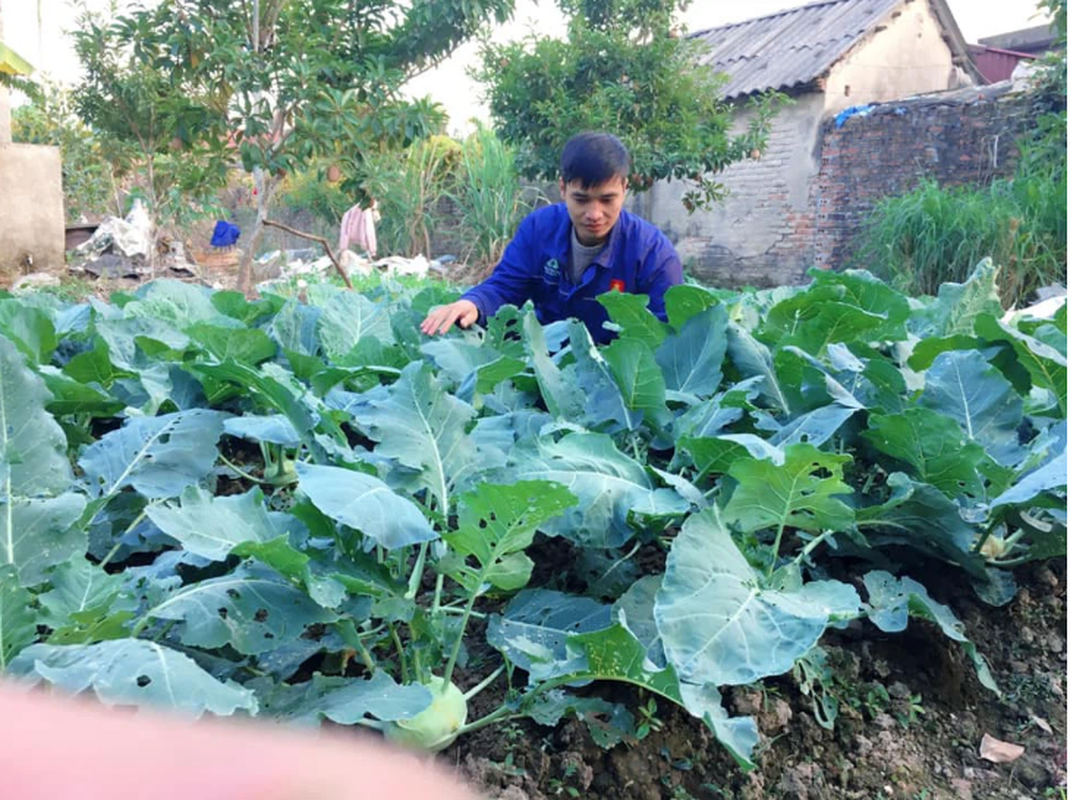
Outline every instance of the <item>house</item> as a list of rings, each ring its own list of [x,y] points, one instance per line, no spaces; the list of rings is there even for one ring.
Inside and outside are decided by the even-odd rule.
[[[1056,33],[1051,25],[1042,25],[984,38],[977,43],[969,46],[971,56],[978,69],[989,83],[1010,79],[1019,63],[1030,63],[1056,48]]]
[[[634,199],[636,211],[662,228],[675,243],[686,269],[698,279],[718,286],[771,285],[803,282],[806,270],[814,264],[814,237],[818,205],[813,195],[814,180],[821,165],[822,123],[848,108],[925,93],[958,88],[984,82],[969,58],[968,47],[944,0],[828,0],[693,34],[707,49],[701,60],[727,75],[722,97],[736,107],[736,121],[741,129],[747,124],[747,98],[774,89],[793,99],[777,116],[762,158],[734,164],[719,176],[731,195],[712,210],[687,214],[680,201],[687,188],[680,182],[662,182]]]

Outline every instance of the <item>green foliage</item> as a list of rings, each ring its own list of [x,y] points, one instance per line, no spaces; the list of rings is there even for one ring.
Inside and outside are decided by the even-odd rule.
[[[1030,93],[1034,121],[1031,130],[1018,138],[1019,161],[1012,179],[997,178],[987,186],[941,187],[935,180],[925,179],[913,192],[881,201],[868,221],[860,240],[860,263],[884,265],[878,272],[902,290],[914,294],[934,294],[942,283],[964,281],[975,265],[988,256],[1004,270],[999,292],[1004,306],[1027,305],[1038,287],[1066,281],[1067,239],[1066,0],[1044,0],[1037,5],[1051,14],[1062,49],[1041,59]]]
[[[503,140],[518,147],[517,163],[525,177],[557,180],[561,147],[573,135],[584,130],[604,130],[617,134],[629,148],[633,161],[630,186],[641,191],[661,179],[689,180],[694,184],[683,199],[688,210],[704,207],[724,195],[724,187],[712,177],[729,165],[761,152],[778,97],[769,95],[751,102],[749,128],[745,134],[731,136],[732,109],[718,98],[722,80],[698,61],[700,54],[697,43],[680,37],[673,25],[673,14],[689,5],[687,0],[557,0],[569,20],[567,41],[533,35],[523,42],[498,45],[485,42],[477,75],[486,86],[495,128]]]
[[[68,219],[73,221],[85,216],[93,217],[116,212],[114,205],[117,186],[112,165],[122,161],[116,142],[95,133],[77,118],[70,92],[55,85],[43,84],[31,102],[12,110],[12,138],[14,142],[57,146],[61,156],[65,212]]]
[[[819,646],[827,629],[860,619],[891,635],[921,618],[958,644],[984,687],[999,691],[963,624],[909,574],[934,559],[972,582],[985,602],[1006,602],[1014,591],[1014,566],[1066,555],[1066,319],[1001,321],[992,315],[997,271],[984,263],[965,283],[913,304],[866,273],[816,274],[812,285],[766,293],[712,293],[692,286],[669,293],[669,323],[643,318],[642,297],[604,299],[623,336],[599,348],[579,321],[542,327],[531,309],[503,309],[488,327],[425,341],[415,327],[442,292],[382,282],[359,295],[324,284],[308,287],[307,303],[269,295],[256,303],[178,282],[156,281],[110,305],[28,295],[0,302],[0,403],[9,425],[0,432],[0,494],[8,512],[0,530],[0,668],[16,678],[94,693],[105,702],[371,727],[433,750],[481,727],[524,716],[549,726],[570,713],[584,716],[602,747],[635,741],[661,725],[667,700],[689,711],[747,769],[755,764],[757,721],[728,714],[720,690],[794,671],[826,727],[846,698]],[[635,713],[578,687],[603,680],[638,686],[644,703]],[[537,534],[568,538],[577,563],[538,563]],[[471,698],[506,674],[511,682],[502,702],[470,720]],[[641,575],[624,549],[642,544],[665,550],[665,568]],[[922,710],[917,697],[892,706],[876,687],[869,702],[911,721]],[[454,675],[462,667],[475,686],[462,694]],[[894,563],[898,574],[857,565]]]

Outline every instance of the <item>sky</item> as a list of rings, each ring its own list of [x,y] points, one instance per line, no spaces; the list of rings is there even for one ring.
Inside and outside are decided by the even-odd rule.
[[[4,41],[37,68],[62,82],[74,82],[79,74],[78,63],[66,33],[76,24],[72,0],[40,0],[40,26],[38,20],[37,0],[0,0],[3,10]],[[465,130],[469,118],[487,119],[486,110],[480,99],[480,86],[466,75],[466,70],[477,62],[478,47],[474,42],[463,46],[445,63],[411,82],[406,90],[411,97],[428,95],[445,106],[451,118],[450,132]],[[967,42],[975,42],[980,38],[1040,24],[1046,21],[1037,15],[1035,0],[946,0]],[[695,31],[765,15],[803,4],[803,0],[694,0],[680,20],[689,30]],[[504,42],[524,38],[532,29],[543,35],[564,36],[564,21],[553,0],[517,0],[514,18],[493,31],[494,40]],[[91,6],[105,8],[110,0],[89,0]]]

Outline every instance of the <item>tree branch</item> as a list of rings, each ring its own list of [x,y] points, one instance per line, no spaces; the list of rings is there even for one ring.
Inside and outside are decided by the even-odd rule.
[[[319,243],[323,246],[329,258],[348,289],[353,290],[354,288],[348,276],[337,259],[331,246],[325,238],[312,234],[297,230],[285,224],[271,220],[265,219],[262,224],[266,227],[273,227],[295,236]]]

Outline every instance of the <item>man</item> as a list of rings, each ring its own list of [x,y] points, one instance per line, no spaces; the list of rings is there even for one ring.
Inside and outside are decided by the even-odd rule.
[[[682,282],[682,265],[671,243],[655,226],[623,210],[631,164],[627,149],[616,137],[606,133],[586,132],[571,138],[563,149],[559,182],[562,203],[538,209],[525,218],[492,275],[451,304],[433,309],[420,326],[425,335],[445,334],[455,322],[464,328],[485,320],[506,304],[518,306],[532,299],[538,319],[544,324],[574,316],[584,322],[596,342],[605,343],[614,335],[603,327],[609,316],[595,297],[610,290],[649,295],[649,309],[662,320],[666,318],[664,295],[667,289]]]

